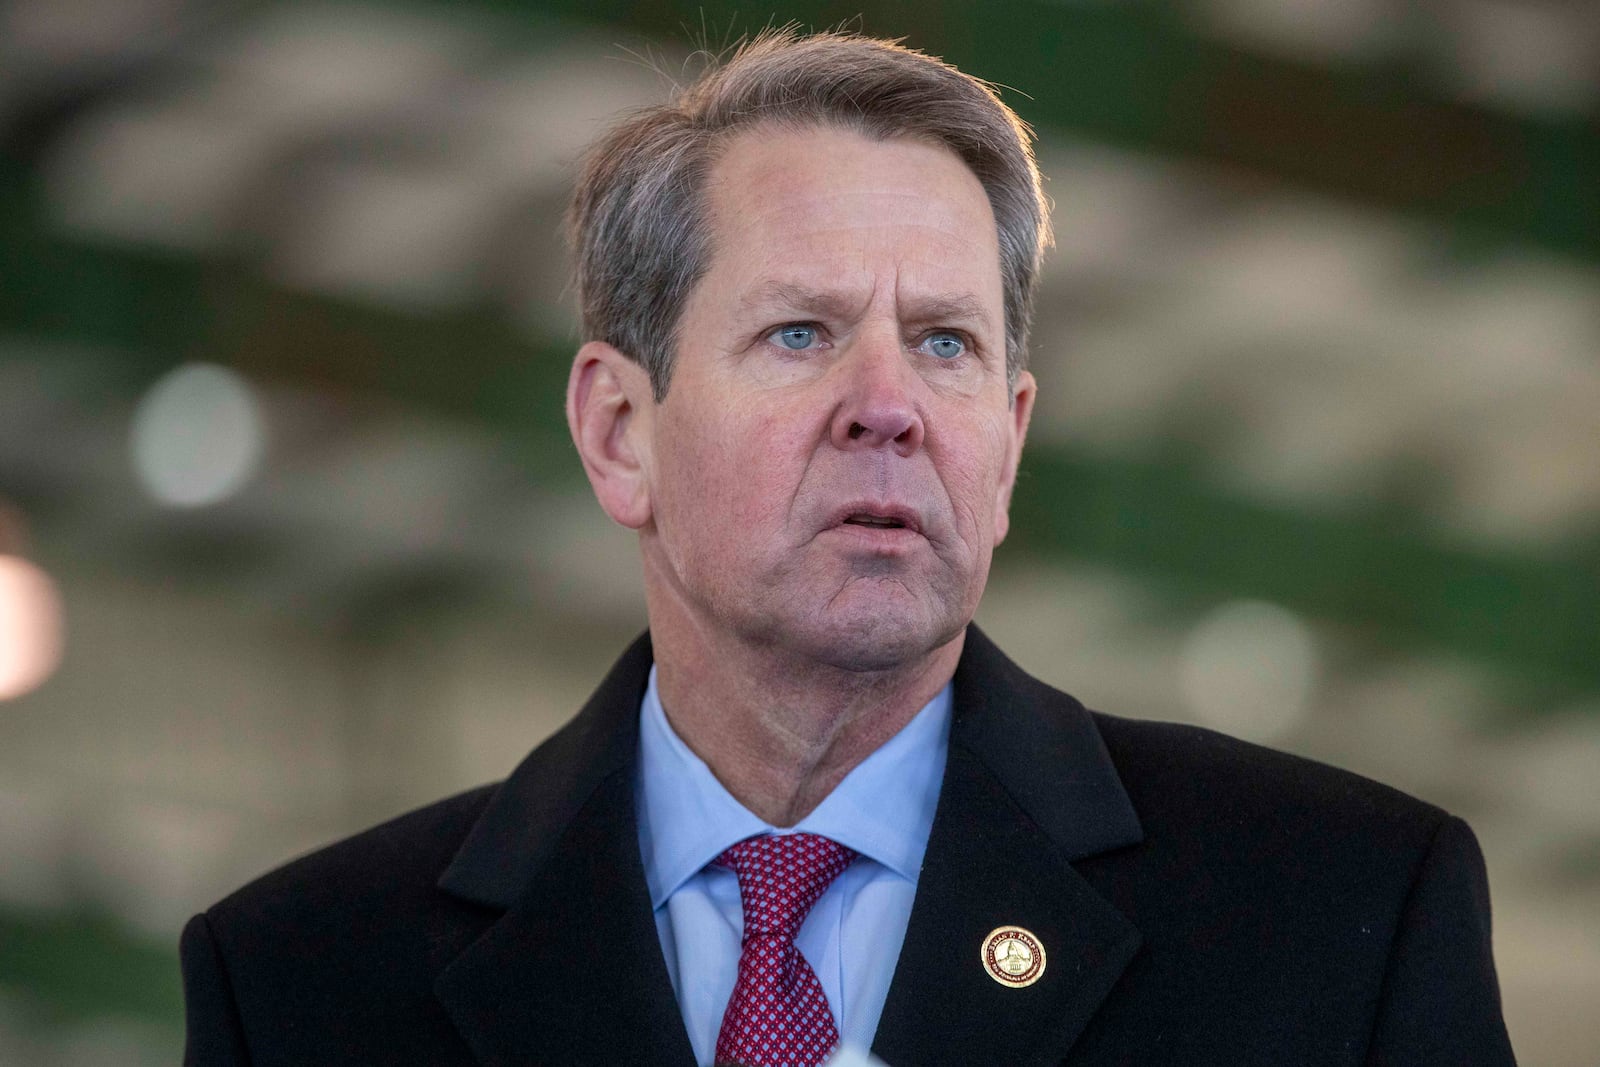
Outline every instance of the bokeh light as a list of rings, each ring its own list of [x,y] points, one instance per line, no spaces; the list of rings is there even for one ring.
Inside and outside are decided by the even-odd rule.
[[[14,699],[34,690],[50,676],[60,662],[63,644],[63,622],[59,596],[51,579],[37,566],[16,556],[0,555],[0,701]]]
[[[1186,638],[1180,660],[1182,694],[1198,719],[1217,729],[1255,740],[1279,739],[1293,731],[1306,716],[1317,677],[1316,643],[1311,633],[1295,614],[1274,604],[1247,600],[1225,603],[1203,618]]]
[[[142,486],[157,500],[172,507],[195,508],[217,503],[238,491],[253,475],[265,450],[265,433],[260,411],[249,384],[235,372],[213,364],[191,363],[178,367],[159,380],[140,401],[133,420],[132,447],[134,466]]]

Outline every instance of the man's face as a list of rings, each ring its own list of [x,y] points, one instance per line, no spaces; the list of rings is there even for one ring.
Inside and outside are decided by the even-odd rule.
[[[926,653],[956,637],[977,609],[994,547],[1006,533],[1009,496],[1033,398],[1032,378],[1023,374],[1014,395],[1006,382],[1003,298],[995,218],[977,177],[948,149],[910,140],[875,141],[839,128],[795,129],[757,128],[732,141],[707,178],[712,263],[684,307],[669,394],[652,414],[647,472],[651,519],[644,532],[646,563],[658,595],[670,595],[695,626],[853,670],[884,669]]]

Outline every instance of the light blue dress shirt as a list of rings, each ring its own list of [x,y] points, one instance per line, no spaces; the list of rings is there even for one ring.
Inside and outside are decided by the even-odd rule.
[[[744,918],[737,879],[730,870],[707,866],[729,846],[758,833],[810,832],[827,836],[860,854],[816,903],[795,940],[820,980],[844,1045],[869,1049],[883,1008],[906,929],[942,781],[951,715],[951,692],[949,684],[898,733],[854,768],[809,815],[784,831],[765,823],[736,800],[673,730],[661,707],[653,667],[641,708],[638,815],[641,855],[667,968],[698,1063],[710,1067],[722,1018],[736,981]]]

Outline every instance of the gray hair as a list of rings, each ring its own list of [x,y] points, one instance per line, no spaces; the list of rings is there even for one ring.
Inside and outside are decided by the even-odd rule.
[[[962,160],[983,185],[996,220],[1004,296],[1007,378],[1013,384],[1025,365],[1035,279],[1050,238],[1049,218],[1032,149],[1033,132],[985,83],[940,60],[894,42],[835,32],[803,36],[783,28],[761,33],[664,103],[632,113],[590,148],[583,162],[568,219],[585,340],[603,340],[646,367],[657,402],[666,397],[684,302],[709,266],[710,242],[701,190],[707,174],[729,136],[763,123],[839,126],[876,139],[914,138],[946,147]]]

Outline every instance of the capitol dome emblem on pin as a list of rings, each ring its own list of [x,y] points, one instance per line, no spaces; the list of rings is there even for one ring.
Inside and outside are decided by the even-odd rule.
[[[982,942],[981,957],[986,970],[994,980],[1007,987],[1020,988],[1033,984],[1043,975],[1046,962],[1045,950],[1037,938],[1028,930],[1014,926],[1001,926],[992,931]]]

